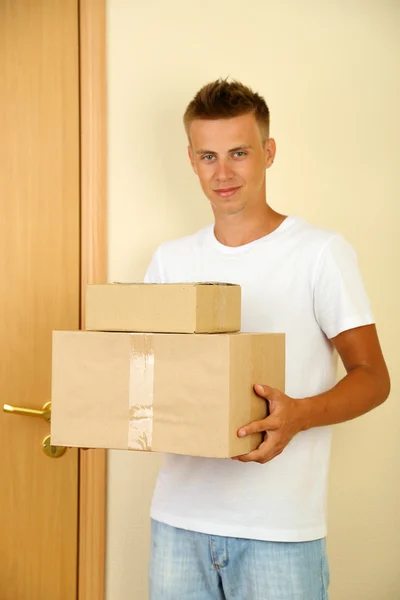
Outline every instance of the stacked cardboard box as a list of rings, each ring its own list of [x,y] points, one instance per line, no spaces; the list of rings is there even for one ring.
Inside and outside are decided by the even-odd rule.
[[[115,284],[87,287],[86,332],[53,332],[52,415],[51,429],[52,445],[156,451],[197,456],[226,458],[249,452],[260,444],[261,434],[238,439],[237,430],[243,425],[266,416],[266,402],[254,393],[254,383],[265,383],[283,390],[285,381],[285,340],[283,334],[239,333],[241,314],[241,291],[239,286],[224,284]]]

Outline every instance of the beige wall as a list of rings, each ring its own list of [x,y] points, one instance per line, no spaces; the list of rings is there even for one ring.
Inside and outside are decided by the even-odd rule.
[[[397,340],[400,334],[398,277],[399,247],[399,120],[400,90],[398,77],[400,45],[398,33],[400,27],[399,4],[396,0],[279,1],[263,0],[154,1],[108,0],[109,163],[109,280],[141,280],[153,250],[163,240],[192,232],[211,220],[211,213],[188,164],[181,116],[188,101],[201,85],[219,76],[230,76],[243,80],[265,95],[272,113],[272,134],[277,140],[278,152],[274,167],[268,173],[269,202],[279,211],[298,214],[314,222],[340,230],[355,245],[375,311],[383,345],[392,375],[393,391],[390,400],[376,412],[335,428],[329,500],[329,549],[332,573],[331,600],[398,600],[400,596],[400,554],[399,407],[400,379]],[[110,456],[108,507],[107,600],[145,600],[148,539],[148,508],[160,457],[112,452]]]

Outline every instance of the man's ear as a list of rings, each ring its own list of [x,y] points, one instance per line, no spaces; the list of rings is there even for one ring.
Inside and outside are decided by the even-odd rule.
[[[268,168],[271,166],[274,161],[276,153],[276,143],[274,139],[273,138],[269,138],[264,142],[265,156],[265,167]]]
[[[195,163],[194,158],[193,152],[191,147],[189,144],[188,149],[188,153],[189,159],[191,163],[193,170],[197,176],[197,171]]]

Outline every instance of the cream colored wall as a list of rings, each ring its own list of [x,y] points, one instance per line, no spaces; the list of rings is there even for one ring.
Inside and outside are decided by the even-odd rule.
[[[188,164],[181,116],[187,103],[201,85],[215,78],[229,75],[244,81],[265,95],[272,113],[272,135],[277,139],[278,153],[273,169],[268,172],[269,203],[280,212],[293,213],[343,232],[356,247],[377,318],[381,339],[392,375],[393,391],[390,400],[376,412],[335,428],[329,500],[329,549],[332,575],[331,600],[398,600],[400,596],[400,482],[399,403],[400,383],[398,341],[400,335],[398,274],[399,244],[399,120],[400,90],[398,77],[400,44],[399,3],[394,0],[311,1],[231,0],[192,2],[184,0],[142,2],[123,0],[108,0],[107,34],[108,38],[109,174],[109,280],[141,280],[153,250],[163,240],[192,232],[211,220],[211,214]],[[147,600],[148,507],[159,463],[159,456],[110,452],[108,501],[107,600]]]

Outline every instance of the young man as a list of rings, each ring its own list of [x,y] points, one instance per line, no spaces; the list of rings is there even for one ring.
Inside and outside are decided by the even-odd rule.
[[[237,435],[265,432],[264,441],[257,450],[233,460],[209,459],[166,454],[152,502],[152,541],[150,567],[150,600],[207,599],[272,600],[327,600],[329,577],[325,540],[326,530],[325,508],[331,433],[331,425],[358,417],[385,401],[391,385],[367,297],[352,248],[338,233],[313,226],[300,218],[277,213],[266,202],[265,170],[273,164],[276,149],[274,140],[269,137],[269,111],[264,99],[240,83],[219,80],[203,87],[187,107],[184,120],[189,142],[189,159],[214,212],[215,224],[185,238],[162,244],[156,251],[144,281],[153,282],[226,281],[242,285],[242,331],[286,333],[286,393],[268,387],[268,381],[255,382],[255,391],[269,403],[270,416],[259,422],[244,425]],[[348,374],[335,386],[335,348]]]

